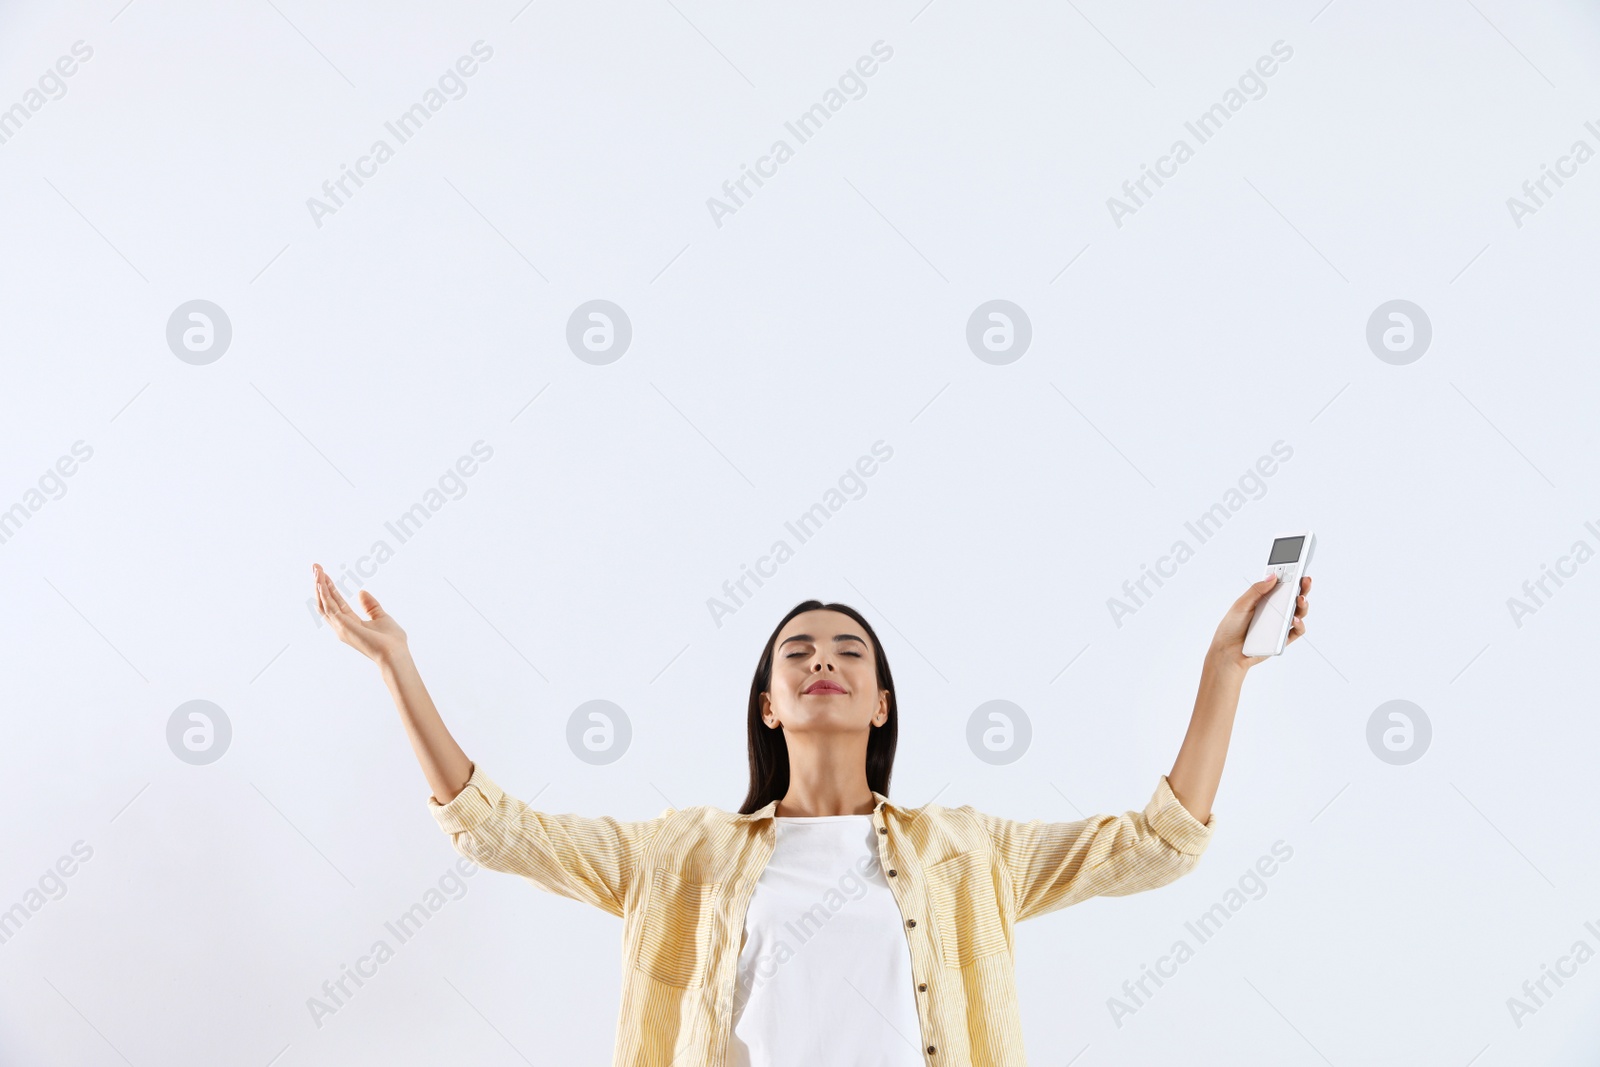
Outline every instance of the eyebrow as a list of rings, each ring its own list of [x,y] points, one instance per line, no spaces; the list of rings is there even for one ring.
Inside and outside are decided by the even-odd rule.
[[[796,634],[780,642],[779,648],[793,641],[815,641],[814,635],[806,634]],[[836,642],[845,641],[856,641],[866,646],[864,639],[854,634],[839,634],[832,639]]]

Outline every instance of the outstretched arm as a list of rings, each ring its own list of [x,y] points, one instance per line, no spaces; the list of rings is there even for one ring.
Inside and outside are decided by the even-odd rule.
[[[361,590],[358,596],[369,618],[364,619],[351,608],[321,566],[314,564],[318,609],[340,640],[354,647],[376,663],[392,697],[435,800],[447,804],[463,790],[474,768],[471,762],[445,726],[409,652],[404,631],[369,592]]]
[[[1019,821],[973,811],[1011,885],[1015,921],[1041,915],[1094,896],[1122,896],[1166,885],[1194,869],[1214,832],[1211,805],[1216,795],[1245,671],[1267,657],[1244,657],[1242,645],[1256,602],[1274,586],[1276,577],[1253,584],[1227,611],[1208,649],[1191,724],[1171,773],[1160,777],[1144,811],[1097,815],[1071,822]],[[1289,642],[1304,633],[1310,580],[1302,577]]]
[[[1230,608],[1218,627],[1206,655],[1191,721],[1168,780],[1172,791],[1186,809],[1202,823],[1208,822],[1220,781],[1244,678],[1249,668],[1269,657],[1245,657],[1241,648],[1257,601],[1269,593],[1277,580],[1274,574],[1252,585]],[[1302,576],[1288,643],[1292,643],[1304,633],[1311,579]]]
[[[519,874],[538,888],[596,906],[621,917],[646,849],[672,809],[655,819],[622,822],[613,818],[539,812],[507,793],[471,761],[446,729],[411,657],[403,630],[366,589],[358,594],[367,618],[352,610],[320,566],[314,565],[318,608],[339,639],[378,664],[433,794],[426,805],[458,853],[489,869]]]

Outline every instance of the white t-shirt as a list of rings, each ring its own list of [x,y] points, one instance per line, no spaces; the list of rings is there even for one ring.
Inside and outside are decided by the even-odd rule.
[[[737,1067],[925,1067],[910,954],[902,917],[878,858],[876,836],[870,815],[776,818],[776,849],[757,882],[748,908],[740,954],[729,1065]]]

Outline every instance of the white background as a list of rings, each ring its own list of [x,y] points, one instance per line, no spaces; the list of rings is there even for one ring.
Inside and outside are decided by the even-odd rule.
[[[893,798],[1056,820],[1140,808],[1178,751],[1210,632],[1284,529],[1319,532],[1309,637],[1250,673],[1203,863],[1161,891],[1085,903],[1018,927],[1018,978],[1031,1063],[1580,1065],[1600,1050],[1600,963],[1592,960],[1518,1027],[1506,1002],[1600,923],[1594,645],[1600,563],[1587,563],[1518,627],[1506,602],[1599,523],[1593,319],[1600,162],[1592,160],[1518,227],[1506,202],[1600,121],[1600,16],[1580,2],[976,5],[953,2],[741,8],[694,3],[321,6],[294,1],[110,3],[10,6],[0,20],[0,108],[14,105],[80,39],[94,55],[2,145],[0,509],[15,506],[80,439],[94,454],[0,546],[8,826],[0,859],[0,909],[18,905],[77,840],[94,853],[0,948],[0,1062],[26,1064],[608,1063],[619,997],[618,919],[484,871],[320,1028],[306,1006],[456,861],[377,672],[307,613],[313,560],[339,575],[480,439],[494,455],[367,584],[402,623],[447,724],[488,774],[541,809],[640,818],[699,803],[737,809],[746,789],[744,703],[761,643],[787,608],[811,596],[850,602],[875,623],[895,673],[902,722]],[[894,455],[796,556],[719,627],[706,605],[880,439]],[[1136,614],[1116,626],[1106,605],[1280,439],[1294,455]],[[1294,51],[1252,99],[1121,227],[1106,205],[1279,40]],[[494,56],[320,228],[306,204],[481,39]],[[1281,839],[1294,857],[1134,1015],[1115,1023],[1108,1004]],[[1034,728],[1023,759],[991,767],[966,747],[967,716],[987,699],[1016,701]],[[966,345],[967,318],[989,299],[1014,300],[1032,320],[1032,346],[1010,365],[984,363]],[[566,746],[571,710],[600,697],[626,709],[633,745],[617,763],[593,767]],[[1425,757],[1393,767],[1367,748],[1367,718],[1388,699],[1414,700],[1434,725]],[[622,359],[596,367],[566,347],[567,317],[597,297],[622,306],[635,334]],[[166,347],[167,317],[192,298],[220,304],[234,328],[224,357],[196,367]],[[1434,340],[1416,363],[1390,366],[1364,340],[1373,309],[1399,297],[1426,310]],[[193,698],[221,705],[234,733],[222,759],[193,767],[168,749],[167,719]],[[784,130],[881,39],[894,54],[807,144]],[[783,136],[796,155],[719,227],[706,202]]]

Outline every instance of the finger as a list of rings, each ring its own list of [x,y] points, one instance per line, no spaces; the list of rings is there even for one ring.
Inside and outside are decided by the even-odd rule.
[[[319,565],[313,564],[314,588],[318,612],[326,619],[330,613],[323,594],[322,581],[322,572]]]
[[[1276,574],[1270,574],[1265,578],[1253,583],[1245,591],[1236,601],[1234,605],[1235,610],[1241,610],[1250,608],[1262,597],[1269,593],[1278,580]]]
[[[327,606],[326,616],[334,631],[343,639],[347,639],[347,635],[360,619],[350,608],[332,582],[331,577],[323,572],[320,583],[322,597]]]
[[[1305,630],[1305,623],[1297,617],[1292,624],[1290,634],[1286,643],[1290,643],[1304,634]]]
[[[384,616],[385,612],[375,597],[363,588],[358,595],[364,609],[367,613],[369,620],[376,620]]]
[[[343,615],[354,617],[355,614],[343,597],[328,575],[324,572],[323,578],[325,592],[336,611]]]
[[[1295,614],[1296,618],[1302,618],[1309,613],[1309,601],[1304,595],[1297,599]]]

